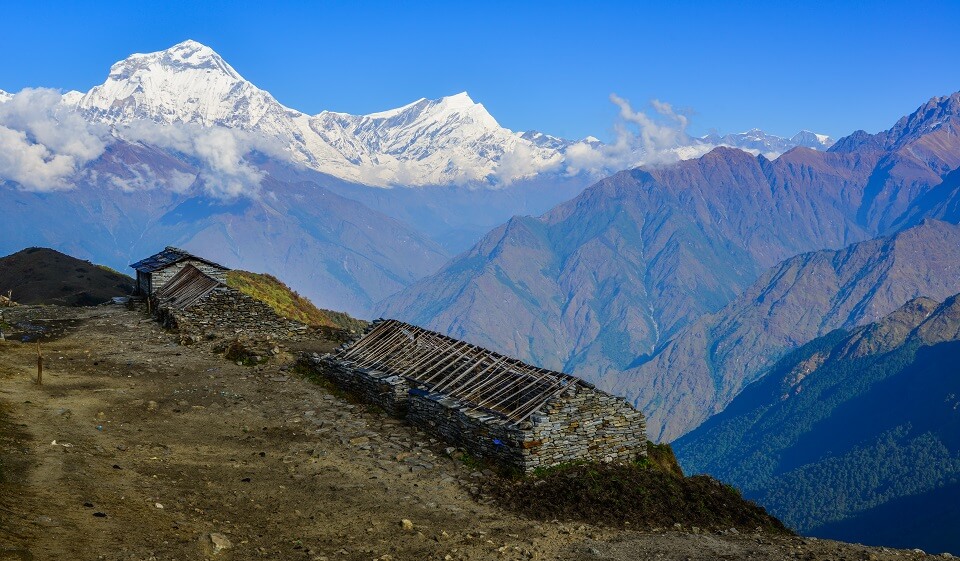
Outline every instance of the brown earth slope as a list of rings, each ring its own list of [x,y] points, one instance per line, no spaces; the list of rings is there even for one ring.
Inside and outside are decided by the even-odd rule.
[[[384,560],[618,559],[920,559],[922,554],[751,532],[706,532],[691,527],[636,529],[562,521],[532,521],[471,495],[489,476],[445,455],[443,444],[393,419],[348,402],[292,372],[292,357],[285,353],[258,367],[238,366],[209,351],[212,344],[184,347],[140,312],[111,306],[92,308],[23,307],[4,312],[32,322],[53,312],[64,322],[62,339],[45,339],[44,385],[35,385],[36,347],[8,340],[0,345],[0,559],[224,559]]]
[[[133,291],[133,279],[110,269],[75,258],[51,249],[31,247],[0,259],[0,293],[6,295],[8,291],[12,291],[13,300],[21,304],[51,304],[71,306],[89,306],[109,301],[112,297],[128,295]]]

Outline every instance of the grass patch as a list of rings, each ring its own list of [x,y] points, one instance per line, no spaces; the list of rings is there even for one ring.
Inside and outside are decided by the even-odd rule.
[[[108,266],[104,265],[96,264],[95,266],[100,269],[105,271],[111,273],[118,275],[122,277],[126,277],[130,278],[126,275]]]
[[[503,506],[531,518],[542,520],[575,520],[595,524],[619,526],[629,522],[633,528],[668,528],[678,523],[688,528],[694,526],[709,530],[725,530],[732,528],[747,532],[760,531],[777,534],[791,534],[782,523],[753,502],[744,500],[736,489],[707,476],[684,477],[669,446],[649,444],[652,453],[645,459],[628,464],[573,463],[537,471],[531,476],[513,479],[489,478],[481,493],[492,497]]]
[[[279,316],[314,327],[326,327],[358,332],[362,331],[367,324],[341,312],[319,309],[309,300],[291,289],[277,278],[267,274],[260,274],[237,270],[232,270],[227,273],[227,285],[269,305]]]

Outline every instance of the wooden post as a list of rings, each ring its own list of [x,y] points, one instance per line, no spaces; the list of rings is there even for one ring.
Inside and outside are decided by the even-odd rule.
[[[151,303],[151,299],[149,295],[147,297],[147,308],[148,314],[152,314],[152,312],[151,307],[152,307]]]
[[[41,345],[41,341],[38,335],[37,344],[37,385],[42,385],[43,360],[42,356]]]

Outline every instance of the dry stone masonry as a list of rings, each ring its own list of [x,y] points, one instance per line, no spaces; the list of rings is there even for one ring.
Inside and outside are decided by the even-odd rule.
[[[268,305],[225,285],[220,285],[185,309],[165,305],[160,301],[157,305],[157,314],[164,326],[170,328],[192,333],[216,333],[234,336],[246,336],[276,338],[290,338],[291,334],[305,333],[309,328],[303,324],[280,317]]]
[[[281,317],[268,305],[224,284],[191,264],[186,264],[154,294],[149,297],[159,319],[167,327],[190,333],[277,338],[285,338],[304,333],[308,330],[306,325]]]
[[[394,320],[376,322],[362,338],[332,354],[309,357],[307,364],[342,388],[371,403],[475,455],[524,472],[579,461],[629,461],[645,454],[646,437],[644,416],[623,399],[598,390],[587,382],[566,374],[544,370],[449,337]]]

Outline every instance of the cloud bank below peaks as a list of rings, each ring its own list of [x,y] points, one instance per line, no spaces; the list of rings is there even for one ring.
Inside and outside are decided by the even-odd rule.
[[[618,117],[614,124],[615,140],[609,144],[582,141],[569,146],[565,152],[566,170],[570,175],[584,172],[595,175],[602,175],[643,165],[660,165],[696,157],[706,153],[714,147],[691,138],[685,133],[690,120],[686,115],[675,110],[671,104],[655,99],[650,101],[650,113],[633,109],[629,101],[615,94],[610,94],[610,101],[618,107]]]
[[[62,104],[60,93],[53,89],[25,89],[0,103],[0,179],[17,182],[24,190],[46,192],[70,189],[73,185],[67,180],[79,171],[82,166],[101,156],[110,140],[110,134],[106,126],[89,123],[74,110]]]
[[[197,178],[206,194],[215,198],[226,199],[241,197],[258,198],[260,191],[260,184],[265,174],[246,159],[251,152],[258,152],[283,159],[286,155],[276,142],[252,133],[218,126],[208,127],[192,124],[161,124],[148,121],[136,121],[117,130],[119,137],[131,142],[140,142],[180,153],[192,160],[199,170]]]
[[[205,127],[188,124],[163,125],[149,121],[137,121],[114,130],[107,125],[90,121],[55,89],[29,88],[0,99],[0,181],[14,181],[22,190],[34,192],[53,192],[74,189],[78,182],[113,187],[126,192],[161,188],[182,194],[194,186],[213,198],[258,197],[263,173],[246,159],[254,151],[284,159],[284,153],[276,143],[256,134],[222,127]],[[87,165],[103,155],[107,146],[119,140],[150,145],[164,150],[178,153],[197,170],[196,176],[176,170],[156,169],[144,163],[126,165],[122,174]]]

